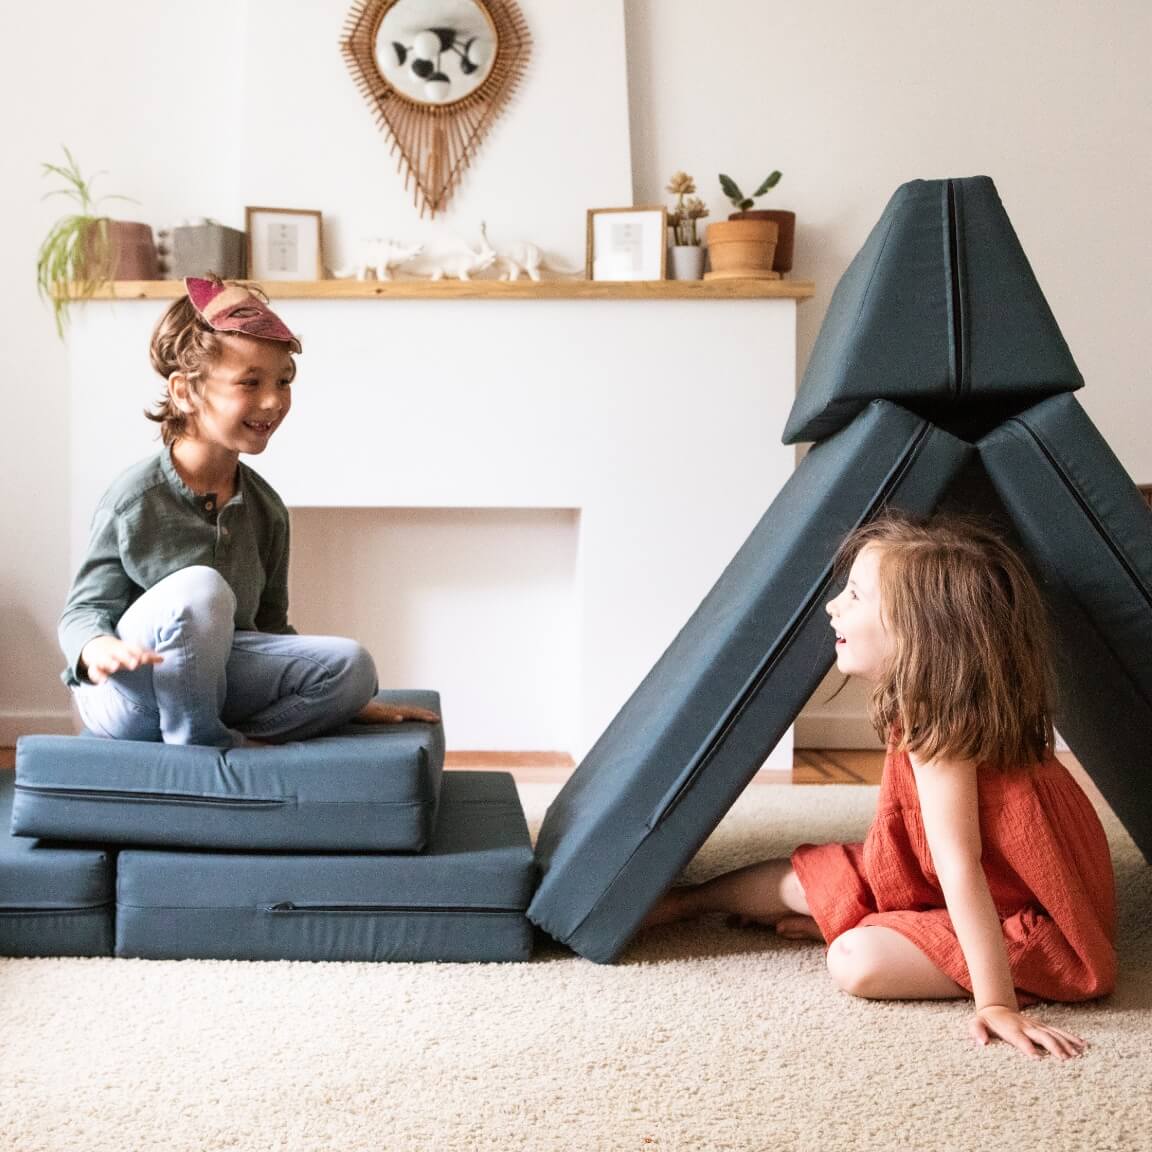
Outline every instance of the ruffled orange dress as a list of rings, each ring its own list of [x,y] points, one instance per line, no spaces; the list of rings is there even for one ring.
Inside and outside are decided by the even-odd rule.
[[[984,869],[1003,930],[1014,985],[1022,1004],[1038,1000],[1081,1001],[1109,994],[1115,986],[1115,884],[1106,835],[1091,803],[1062,764],[1054,759],[1008,773],[979,769],[978,798]],[[856,926],[882,925],[902,933],[956,983],[971,991],[969,974],[931,860],[911,764],[906,753],[890,748],[885,762],[876,816],[863,844],[801,845],[791,859],[815,919],[827,943]]]

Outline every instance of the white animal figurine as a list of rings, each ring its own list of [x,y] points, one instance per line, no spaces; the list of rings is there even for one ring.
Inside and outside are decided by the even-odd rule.
[[[409,263],[423,252],[423,244],[405,245],[390,239],[378,237],[365,239],[360,257],[351,269],[336,270],[335,276],[343,278],[354,276],[362,281],[369,279],[368,273],[373,272],[377,280],[386,281],[391,280],[393,269]]]
[[[517,281],[522,273],[537,282],[541,280],[540,270],[544,268],[561,274],[572,275],[583,274],[576,270],[553,264],[536,244],[524,241],[514,244],[500,253],[500,258],[506,268],[501,276],[501,280]]]
[[[469,282],[473,273],[485,271],[496,262],[497,254],[488,241],[485,226],[482,222],[480,229],[482,240],[480,247],[464,253],[452,254],[442,257],[430,268],[430,279],[438,281],[447,277]]]

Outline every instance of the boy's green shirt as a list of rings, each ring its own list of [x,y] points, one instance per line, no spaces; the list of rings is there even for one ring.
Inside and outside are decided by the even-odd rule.
[[[88,552],[76,576],[59,624],[59,641],[69,664],[61,677],[70,687],[83,683],[78,672],[81,650],[97,635],[114,634],[120,617],[142,593],[175,571],[197,564],[212,567],[222,575],[236,596],[235,630],[287,634],[295,632],[287,623],[289,539],[289,512],[273,488],[251,468],[239,463],[235,496],[221,509],[212,497],[197,496],[182,482],[172,462],[170,447],[121,473],[102,497],[93,516]]]

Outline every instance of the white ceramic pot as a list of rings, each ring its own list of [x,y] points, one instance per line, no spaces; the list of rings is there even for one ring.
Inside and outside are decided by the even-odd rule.
[[[702,247],[694,245],[674,245],[669,247],[668,278],[674,280],[702,280],[704,270],[705,252]]]

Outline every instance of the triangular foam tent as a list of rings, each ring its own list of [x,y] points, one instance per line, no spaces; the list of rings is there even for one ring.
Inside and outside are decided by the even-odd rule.
[[[898,189],[836,288],[783,434],[784,443],[821,440],[846,425],[874,398],[890,399],[947,428],[989,425],[1047,396],[1080,388],[1083,382],[990,178],[974,178],[909,182]]]
[[[833,593],[829,562],[845,532],[886,506],[926,514],[942,501],[995,513],[1013,530],[1042,583],[1060,645],[1058,726],[1145,854],[1152,858],[1152,805],[1144,778],[1152,771],[1152,513],[1070,393],[1083,383],[990,179],[914,181],[900,188],[836,289],[785,430],[784,441],[818,440],[716,586],[576,771],[545,817],[536,852],[543,875],[528,914],[538,925],[592,960],[616,958],[654,901],[696,852],[833,662],[834,650],[821,606]]]

